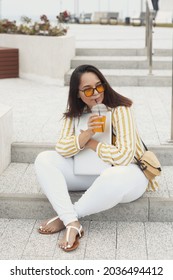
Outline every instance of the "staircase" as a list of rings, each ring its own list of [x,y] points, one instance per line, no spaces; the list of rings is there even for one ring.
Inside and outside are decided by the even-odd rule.
[[[153,59],[153,71],[152,75],[149,75],[148,67],[148,63],[145,49],[112,49],[114,48],[108,49],[80,48],[76,50],[76,56],[72,59],[71,64],[71,69],[65,76],[65,85],[69,85],[70,76],[73,70],[78,66],[82,64],[91,64],[99,68],[105,76],[109,83],[113,86],[139,86],[162,87],[166,87],[171,86],[172,77],[171,72],[172,63],[171,50],[169,49],[157,49],[154,54]]]
[[[12,144],[12,162],[8,168],[0,175],[0,218],[21,218],[44,219],[55,214],[50,204],[45,196],[41,191],[36,178],[33,165],[35,158],[39,152],[46,150],[50,150],[54,149],[54,143],[23,143],[20,142]],[[155,87],[167,87],[171,86],[171,50],[163,49],[158,49],[155,53],[153,60],[153,75],[148,75],[147,63],[144,49],[113,49],[77,48],[75,57],[71,62],[71,70],[65,76],[65,86],[69,84],[70,75],[75,67],[82,64],[92,64],[99,68],[113,86],[119,86],[128,87],[132,86]],[[159,157],[163,166],[163,176],[158,179],[161,187],[159,191],[155,193],[147,193],[138,200],[130,203],[119,205],[105,212],[90,216],[85,218],[86,220],[125,221],[135,222],[156,221],[165,222],[173,221],[173,217],[172,213],[173,209],[173,148],[169,145],[161,145],[157,146],[149,146]],[[74,192],[70,194],[73,202],[78,199],[82,193],[78,192]]]

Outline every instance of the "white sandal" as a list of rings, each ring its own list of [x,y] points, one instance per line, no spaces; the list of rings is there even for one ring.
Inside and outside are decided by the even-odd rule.
[[[43,226],[41,226],[38,228],[38,232],[41,234],[53,234],[59,232],[59,230],[53,231],[47,231],[43,230]],[[57,216],[51,219],[46,223],[44,227],[48,225],[57,219],[59,219],[59,216]]]
[[[74,226],[68,226],[66,227],[67,231],[66,236],[66,242],[69,243],[70,230],[73,228],[74,229],[79,233],[77,234],[74,242],[72,246],[68,244],[66,247],[59,247],[61,248],[66,252],[72,251],[76,249],[77,249],[77,248],[79,245],[79,238],[83,237],[84,233],[82,226],[82,225],[78,228]]]

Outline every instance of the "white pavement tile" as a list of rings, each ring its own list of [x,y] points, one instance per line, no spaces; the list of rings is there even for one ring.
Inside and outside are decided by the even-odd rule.
[[[60,126],[59,120],[65,110],[66,106],[68,91],[68,87],[61,87],[43,84],[40,83],[22,79],[3,79],[0,84],[0,102],[13,107],[13,114],[14,126],[13,141],[40,142],[56,142],[58,133]],[[134,103],[134,112],[137,125],[141,135],[145,142],[153,145],[157,145],[161,142],[165,143],[170,137],[170,113],[171,87],[151,87],[114,87],[118,92],[131,98]]]
[[[40,186],[36,177],[36,174],[34,168],[34,164],[30,164],[26,170],[26,171],[17,185],[16,188],[15,192],[18,193],[25,193],[29,194],[32,193],[36,193],[40,192]]]
[[[141,136],[141,137],[145,143],[147,143],[151,145],[155,145],[159,144],[159,140],[157,131],[156,130],[153,117],[150,111],[150,109],[148,105],[147,100],[146,93],[147,95],[148,87],[145,91],[143,88],[142,92],[139,88],[136,88],[133,92],[134,107],[134,113],[137,126],[138,129]]]
[[[86,221],[82,222],[85,234],[83,238],[79,240],[80,244],[76,251],[66,253],[58,247],[58,240],[63,236],[64,232],[51,235],[41,235],[36,231],[42,221],[37,221],[28,219],[24,220],[16,220],[0,219],[0,259],[2,260],[6,259],[41,260],[64,260],[103,259],[132,260],[149,259],[153,260],[162,259],[173,259],[173,223],[164,223],[150,222],[144,223],[136,222],[138,223],[114,222],[90,222]]]
[[[117,225],[117,250],[116,259],[121,260],[126,259],[132,260],[137,259],[135,260],[143,259],[147,259],[146,244],[144,226],[144,224],[139,222],[140,223],[123,223],[119,222]]]
[[[38,256],[32,255],[34,256],[28,255],[29,256],[25,255],[21,257],[20,260],[52,260],[52,257],[47,257],[49,256],[44,257],[42,256]]]
[[[86,249],[85,255],[85,259],[95,259],[99,260],[104,259],[115,259],[116,251],[116,222],[91,221],[90,223],[88,239]]]
[[[0,191],[1,193],[10,192],[15,192],[17,184],[18,184],[25,172],[28,166],[28,164],[22,163],[11,163],[8,167],[0,176]]]
[[[151,222],[153,223],[145,223],[146,237],[147,243],[147,247],[148,259],[153,260],[151,259],[158,260],[156,259],[164,260],[168,259],[172,260],[173,258],[173,223],[160,223],[154,222],[156,223]]]
[[[9,222],[9,219],[2,219],[1,217],[0,222],[0,235],[2,235],[6,228]]]
[[[52,115],[52,116],[42,128],[39,133],[39,134],[36,135],[34,139],[34,142],[41,142],[56,143],[59,135],[62,122],[62,119],[63,109],[60,113],[58,109],[57,108],[57,112]]]
[[[1,260],[6,259],[20,259],[22,255],[24,249],[27,243],[33,227],[35,223],[35,220],[19,220],[13,219],[15,220],[10,220],[5,229],[3,233],[0,237],[0,258]]]
[[[153,116],[154,123],[156,127],[159,137],[161,143],[165,141],[165,139],[169,140],[169,129],[171,125],[170,122],[170,117],[169,119],[167,112],[166,114],[166,109],[163,105],[158,95],[157,90],[154,90],[154,91],[150,88],[147,94],[147,97],[148,105],[151,111],[151,115]],[[163,94],[165,94],[164,91]]]
[[[55,249],[57,245],[57,241],[59,233],[55,234],[47,235],[40,234],[37,230],[41,222],[42,221],[37,221],[29,238],[27,244],[23,253],[22,258],[30,257],[30,256],[38,259],[41,258],[41,259],[46,258],[50,258],[53,256]]]
[[[166,183],[168,187],[168,188],[169,191],[173,191],[173,166],[164,166],[163,169],[164,174]]]
[[[65,110],[66,104],[68,87],[60,87],[52,85],[48,85],[37,82],[27,80],[23,79],[3,79],[0,84],[0,102],[6,104],[13,107],[14,133],[13,137],[13,141],[17,141],[19,142],[24,141],[29,142],[34,141],[34,138],[38,137],[43,127],[49,123],[49,119],[51,122],[52,114],[57,115],[64,110]],[[57,139],[55,137],[54,141]]]

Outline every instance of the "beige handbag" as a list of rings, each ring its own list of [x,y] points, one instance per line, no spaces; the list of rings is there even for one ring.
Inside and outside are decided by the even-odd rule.
[[[160,175],[161,173],[161,165],[155,154],[147,149],[146,145],[142,142],[146,150],[140,159],[137,159],[135,156],[135,160],[136,160],[138,165],[140,168],[144,173],[146,177],[150,180],[154,179],[155,177]]]

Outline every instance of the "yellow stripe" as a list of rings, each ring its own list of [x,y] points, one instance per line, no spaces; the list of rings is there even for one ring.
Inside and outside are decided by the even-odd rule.
[[[58,148],[60,149],[58,150],[65,151],[71,148],[74,148],[74,145],[70,145],[65,147],[61,147],[57,145],[55,146]]]
[[[67,132],[67,137],[69,135],[72,124],[72,117],[70,120],[69,126]]]
[[[121,160],[121,164],[123,164],[127,159],[126,157],[122,162],[122,160],[126,153],[128,149],[126,146],[124,149],[124,152],[123,153],[120,151],[119,150],[117,154],[120,153],[120,155],[116,157],[111,157],[115,160],[113,161],[117,161]]]
[[[77,153],[76,149],[74,148],[73,148],[67,152],[63,152],[60,154],[67,156],[71,156],[73,154]]]
[[[117,151],[112,151],[116,148],[112,147],[112,149],[111,154],[113,155],[115,155],[114,160],[118,160],[122,158],[124,155],[124,153],[119,155],[119,153],[122,149],[122,144],[120,140],[121,130],[120,123],[121,122],[117,121],[117,127],[118,145]],[[112,157],[110,154],[109,157],[106,155],[111,153],[110,152],[111,146],[108,152],[108,145],[107,148],[105,144],[105,147],[103,146],[102,153],[102,157],[106,159],[109,158],[109,159],[111,158],[112,160]],[[121,108],[117,108],[116,113],[118,115],[117,118],[116,118],[117,120],[121,119],[121,116],[118,116],[123,114],[122,113],[122,106]],[[123,129],[124,131],[125,124],[123,124]],[[105,154],[104,147],[107,150]],[[117,154],[117,158],[116,156]]]
[[[140,140],[139,137],[140,136],[136,136],[138,137],[138,149],[141,154],[145,153],[144,152],[144,148],[143,145]]]
[[[117,145],[120,150],[122,147],[120,139],[120,129],[121,131],[120,127],[120,123],[118,121],[117,123],[117,132],[116,130],[117,134],[117,143],[116,147]],[[118,113],[118,109],[117,112],[117,121],[119,118]]]
[[[71,136],[71,137],[64,139],[63,137],[59,142],[60,144],[65,145],[73,143],[74,145],[74,140],[75,136]]]
[[[134,154],[134,147],[135,149],[134,144],[135,146],[134,139],[135,141],[134,136],[134,129],[132,129],[133,124],[132,121],[131,115],[129,110],[131,109],[127,109],[128,122],[129,132],[129,144],[130,150],[128,154],[127,159],[122,162],[123,164],[128,158],[129,160],[128,159],[127,164],[130,163],[133,158]]]
[[[67,118],[66,118],[63,125],[61,137],[59,138],[66,136],[64,135],[65,131],[67,122]]]
[[[125,110],[122,110],[127,108],[122,108],[121,106],[120,111],[121,116],[120,118],[122,121],[122,126],[123,132],[122,134],[124,135],[122,135],[124,139],[124,147],[123,149],[122,146],[122,142],[119,143],[119,151],[118,151],[112,152],[112,155],[118,154],[116,153],[119,152],[119,153],[123,150],[125,151],[120,155],[119,156],[114,158],[115,160],[119,160],[123,158],[125,155],[128,148],[126,147],[125,146],[126,145],[128,144],[127,138],[124,137],[127,136],[126,130],[125,115],[123,111]],[[119,129],[119,132],[120,131],[120,122],[118,122],[119,126],[118,125]],[[122,162],[122,163],[126,161],[127,159],[126,157]],[[119,137],[120,136],[120,132],[119,133]],[[120,137],[118,138],[120,139]],[[127,110],[126,111],[127,113]],[[121,138],[122,140],[122,137]]]
[[[121,154],[121,158],[123,158],[125,155],[127,148],[126,149],[127,139],[125,138],[126,134],[126,127],[125,118],[124,111],[124,107],[121,107],[120,110],[120,116],[121,114],[120,118],[122,121],[120,125],[122,125],[122,132],[119,148],[120,146],[120,151],[124,150],[125,151]]]
[[[103,145],[102,148],[102,153],[100,153],[104,161],[111,160],[111,163],[114,159],[115,163],[121,160],[121,164],[126,163],[124,162],[129,163],[133,159],[134,139],[134,134],[133,123],[131,123],[132,119],[131,120],[131,115],[129,109],[130,108],[122,107],[117,109],[117,119],[121,120],[121,122],[117,120],[117,134],[118,136],[117,147],[113,146]],[[128,153],[129,154],[126,154],[129,147],[130,149]],[[113,115],[113,122],[114,120],[114,113]],[[122,141],[124,142],[122,146]]]
[[[101,150],[100,152],[102,144],[100,144],[98,150],[98,155],[100,158],[101,154]]]

